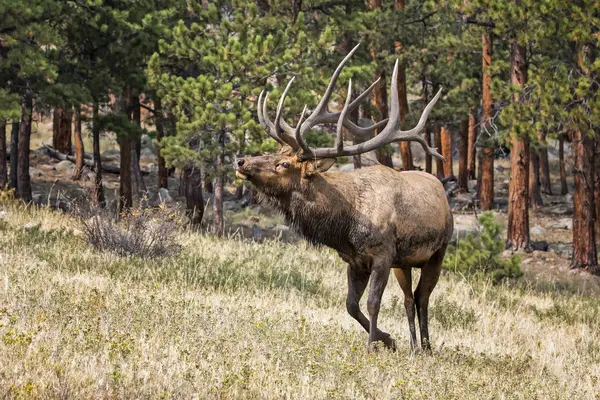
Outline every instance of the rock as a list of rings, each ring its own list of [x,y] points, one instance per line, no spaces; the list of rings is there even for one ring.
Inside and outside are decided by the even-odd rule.
[[[286,225],[280,224],[278,224],[272,229],[277,232],[289,231],[290,228]]]
[[[549,213],[557,215],[568,215],[573,213],[573,209],[572,205],[566,204],[558,204],[547,209]]]
[[[42,198],[42,194],[40,193],[33,193],[32,196],[32,201],[35,203],[40,203]]]
[[[23,226],[23,229],[28,230],[36,229],[40,227],[41,224],[39,223],[29,222]]]
[[[55,167],[58,171],[67,171],[74,168],[74,164],[70,161],[66,160],[63,160],[56,164]]]
[[[531,234],[532,233],[535,234],[540,235],[545,233],[545,229],[542,228],[538,226],[535,226],[530,229]]]
[[[538,251],[547,252],[549,249],[549,245],[547,241],[542,241],[544,240],[540,241],[534,241],[531,243],[531,247],[533,251]]]
[[[141,159],[145,159],[156,160],[156,153],[154,150],[147,148],[142,148],[140,152],[140,157]]]
[[[570,218],[563,218],[549,224],[548,227],[554,229],[561,229],[572,230],[573,226],[573,220]]]
[[[160,188],[157,193],[156,193],[152,196],[151,197],[149,201],[149,205],[156,207],[157,206],[164,203],[164,204],[168,204],[173,203],[173,199],[170,195],[169,190],[165,188]]]
[[[553,244],[549,244],[549,251],[552,252],[559,254],[570,255],[572,252],[572,245],[563,243],[551,243]]]
[[[30,167],[30,171],[29,172],[31,177],[40,177],[44,175],[44,173],[40,170],[39,169]]]
[[[102,152],[101,157],[103,161],[116,161],[120,160],[120,154],[119,150],[113,149],[109,149]]]
[[[141,145],[142,149],[144,148],[151,149],[155,151],[155,146],[154,148],[153,140],[149,135],[145,134],[144,133],[141,137]]]
[[[238,211],[242,208],[240,204],[237,203],[239,202],[233,201],[224,201],[223,204],[223,209],[226,211]]]
[[[263,234],[261,229],[258,225],[254,224],[252,227],[252,236],[254,241],[261,241],[263,237]]]
[[[3,210],[4,211],[0,211],[0,218],[4,218],[8,217],[9,213],[8,215],[8,212]]]

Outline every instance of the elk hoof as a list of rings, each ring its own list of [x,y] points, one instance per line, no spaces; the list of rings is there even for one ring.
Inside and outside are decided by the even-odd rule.
[[[378,338],[374,340],[369,342],[369,352],[374,351],[378,351],[381,344],[387,349],[396,352],[397,348],[396,340],[392,338],[388,333],[382,333],[382,337]]]

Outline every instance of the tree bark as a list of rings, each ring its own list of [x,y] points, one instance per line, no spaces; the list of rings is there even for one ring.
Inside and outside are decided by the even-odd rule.
[[[458,188],[464,192],[468,192],[468,166],[469,148],[468,144],[469,134],[469,119],[461,120],[460,133],[461,139],[460,143],[458,183]]]
[[[558,140],[559,138],[559,163],[560,175],[561,191],[561,195],[565,195],[568,194],[567,176],[566,171],[565,165],[564,148],[564,140],[565,138],[563,134],[560,134]]]
[[[401,128],[405,129],[404,123],[405,123],[409,110],[407,94],[406,78],[406,74],[404,62],[401,62],[399,65],[397,82],[400,106],[400,116]],[[412,154],[410,146],[410,142],[400,142],[400,152],[403,170],[413,170],[414,168]],[[398,11],[404,11],[405,7],[405,0],[395,0],[395,9]],[[395,41],[396,52],[400,54],[403,52],[403,44],[399,41]]]
[[[379,120],[387,118],[388,108],[387,103],[386,77],[384,71],[379,71],[375,79],[380,78],[380,80],[373,90],[372,95],[372,104],[377,109],[379,116]],[[391,154],[387,154],[387,146],[376,150],[377,160],[383,165],[390,167],[393,167],[392,158]],[[382,6],[382,0],[369,0],[369,9],[374,10]],[[372,59],[375,61],[377,52],[372,42],[370,50]],[[373,123],[377,122],[376,116],[373,116]],[[373,134],[376,135],[379,133],[376,129]]]
[[[10,160],[9,183],[9,188],[12,189],[16,192],[18,188],[17,170],[18,160],[18,147],[20,127],[20,121],[12,121],[10,151],[11,156]]]
[[[595,213],[595,233],[597,238],[600,233],[600,139],[595,138],[595,143],[594,166],[594,191]]]
[[[53,118],[53,132],[52,147],[62,153],[71,154],[72,150],[72,142],[71,138],[72,132],[72,111],[68,109],[57,108],[54,109]]]
[[[539,154],[537,149],[530,147],[529,178],[530,207],[537,208],[543,205],[543,200],[541,194],[540,179],[540,159]]]
[[[6,121],[1,119],[0,124],[0,190],[4,190],[7,186],[8,182],[7,159],[7,152],[6,129]]]
[[[428,101],[428,92],[426,78],[424,77],[422,78],[423,96],[423,102],[425,108]],[[425,153],[425,171],[432,174],[432,155]],[[431,147],[434,147],[434,144],[432,142],[430,129],[428,124],[427,126],[426,124],[424,132],[426,143]]]
[[[596,271],[598,267],[596,247],[595,224],[594,180],[595,154],[595,143],[594,139],[585,134],[579,129],[575,129],[573,140],[573,151],[575,159],[574,178],[574,187],[573,200],[574,204],[573,225],[573,254],[571,264],[571,268],[584,268]]]
[[[528,206],[529,198],[529,137],[514,131],[514,125],[511,125],[511,173],[509,185],[508,226],[506,248],[515,250],[519,249],[530,250],[529,218]],[[526,50],[515,39],[511,48],[511,82],[513,86],[521,88],[525,86],[527,78]],[[513,103],[519,103],[519,96],[516,92],[513,96]]]
[[[551,180],[550,175],[548,153],[546,137],[546,133],[540,133],[539,137],[541,144],[539,151],[540,167],[540,176],[541,190],[543,194],[552,195]]]
[[[472,109],[469,115],[468,128],[468,158],[467,156],[468,170],[467,174],[469,180],[476,179],[476,161],[477,153],[476,149],[477,133],[476,120],[475,111],[476,110]]]
[[[441,132],[441,128],[439,125],[435,125],[434,130],[434,138],[435,148],[439,149],[443,149],[442,145]],[[439,179],[444,178],[444,162],[438,158],[436,156],[436,175]]]
[[[186,209],[186,213],[193,225],[199,225],[202,221],[204,210],[204,205],[202,187],[201,170],[192,166],[189,166],[183,169],[183,179],[185,186]]]
[[[168,189],[168,176],[169,172],[166,166],[165,160],[163,156],[162,151],[161,142],[166,135],[165,134],[164,114],[162,108],[162,103],[161,99],[157,97],[154,102],[155,109],[156,113],[154,115],[155,123],[157,134],[157,152],[158,174],[158,187]]]
[[[76,106],[75,109],[74,139],[75,139],[75,150],[76,160],[75,167],[72,178],[74,180],[79,180],[83,172],[84,164],[84,160],[85,154],[84,145],[82,137],[81,122],[81,111],[80,106]]]
[[[17,197],[28,203],[32,201],[32,193],[29,170],[30,156],[30,139],[32,128],[33,100],[28,95],[23,101],[22,105],[18,149],[17,176]]]
[[[93,145],[93,149],[95,168],[94,188],[93,197],[97,206],[102,207],[106,206],[105,201],[102,179],[102,165],[100,153],[100,127],[98,117],[99,119],[99,104],[94,100],[93,107],[92,127]]]
[[[482,125],[482,129],[480,133],[482,146],[481,151],[480,167],[481,169],[479,189],[480,205],[481,210],[492,210],[494,201],[494,154],[493,147],[494,139],[488,131],[492,119],[493,103],[491,88],[491,83],[492,77],[490,69],[493,51],[492,32],[489,28],[482,33],[482,100],[483,106]]]
[[[224,162],[225,150],[225,141],[226,135],[224,130],[219,133],[219,145],[221,149],[221,153],[216,157],[215,164],[216,169],[214,183],[213,220],[213,230],[216,235],[221,236],[224,231],[223,200],[223,195],[225,180]]]
[[[443,163],[443,176],[444,178],[453,176],[452,150],[452,139],[450,131],[446,128],[442,126],[440,135],[441,137],[441,143],[442,155],[445,159],[445,163]]]
[[[146,190],[146,188],[141,171],[140,165],[141,149],[141,109],[139,95],[132,95],[130,99],[130,120],[136,124],[139,130],[132,139],[132,146],[135,154],[132,154],[131,159],[131,168],[132,190],[134,202],[134,205],[139,205]]]
[[[123,131],[117,133],[120,155],[120,168],[119,191],[119,197],[118,208],[120,213],[124,212],[133,207],[133,202],[134,190],[133,192],[132,161],[131,157],[132,151],[132,139],[124,128]],[[116,98],[114,109],[115,114],[120,115],[125,114],[129,117],[129,109],[131,97],[129,88],[125,88],[122,94]]]

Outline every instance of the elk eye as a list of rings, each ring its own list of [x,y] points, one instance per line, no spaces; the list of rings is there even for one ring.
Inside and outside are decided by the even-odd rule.
[[[281,162],[279,165],[282,167],[287,169],[288,167],[289,169],[289,163],[287,162]]]

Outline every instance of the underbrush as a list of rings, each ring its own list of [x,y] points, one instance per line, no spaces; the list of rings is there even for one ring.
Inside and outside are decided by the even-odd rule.
[[[493,212],[485,212],[478,218],[481,225],[481,231],[479,235],[468,234],[466,238],[461,240],[457,239],[457,243],[449,246],[444,261],[444,268],[468,277],[490,279],[496,283],[520,278],[524,275],[520,267],[520,260],[518,256],[513,256],[507,260],[500,255],[505,248],[505,242],[502,238],[500,225],[496,220]]]

